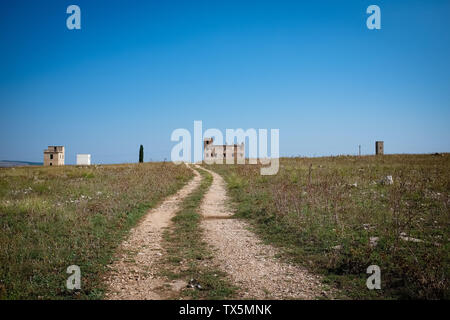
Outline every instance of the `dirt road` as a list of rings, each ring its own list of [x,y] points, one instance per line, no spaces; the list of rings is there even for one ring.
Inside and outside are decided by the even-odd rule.
[[[210,244],[215,254],[214,261],[225,272],[232,283],[239,289],[237,298],[248,299],[313,299],[320,295],[321,290],[320,279],[302,268],[281,261],[276,257],[277,251],[274,247],[262,243],[254,233],[249,230],[249,225],[244,221],[232,218],[233,212],[227,207],[230,202],[227,196],[224,182],[221,176],[206,169],[213,177],[213,183],[205,196],[199,209],[203,217],[201,225],[205,241]],[[200,185],[201,177],[195,169],[195,177],[176,194],[168,198],[160,205],[149,212],[143,220],[131,231],[128,239],[122,243],[119,253],[114,263],[109,266],[110,271],[105,278],[108,290],[105,295],[105,299],[130,299],[134,300],[161,299],[175,299],[181,290],[187,286],[184,281],[172,282],[159,275],[159,263],[165,254],[162,245],[162,235],[165,229],[170,226],[171,219],[179,209],[183,200]]]
[[[221,176],[212,171],[206,170],[213,175],[213,184],[205,196],[200,210],[204,218],[202,224],[204,231],[205,240],[213,246],[218,263],[229,276],[234,284],[240,288],[238,297],[246,299],[313,299],[320,295],[321,291],[320,278],[299,267],[282,262],[276,258],[277,250],[272,246],[263,244],[249,229],[249,225],[244,221],[230,218],[233,214],[227,205],[229,201],[226,193],[225,184]]]
[[[201,178],[197,171],[194,170],[195,176],[191,181],[174,195],[168,198],[161,204],[157,207],[151,210],[145,217],[131,232],[127,240],[122,243],[118,256],[114,263],[109,266],[110,271],[107,275],[105,281],[108,289],[105,295],[105,299],[110,299],[114,300],[125,299],[137,300],[170,299],[172,295],[172,291],[177,292],[181,289],[177,282],[168,282],[168,280],[158,275],[158,263],[163,255],[162,244],[162,235],[165,229],[170,225],[171,219],[178,210],[181,202],[200,184]]]

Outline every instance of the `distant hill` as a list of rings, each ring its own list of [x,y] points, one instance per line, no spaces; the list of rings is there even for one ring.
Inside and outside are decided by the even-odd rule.
[[[36,166],[43,165],[43,163],[41,162],[32,162],[22,161],[4,160],[0,160],[0,167],[8,167],[27,166]]]

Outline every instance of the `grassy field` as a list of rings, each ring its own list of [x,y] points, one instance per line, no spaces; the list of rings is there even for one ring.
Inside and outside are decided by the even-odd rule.
[[[126,233],[150,207],[154,206],[166,196],[175,192],[192,177],[192,172],[185,166],[176,166],[171,163],[146,163],[140,164],[81,167],[70,166],[46,168],[42,167],[29,167],[0,169],[0,299],[71,299],[102,298],[102,288],[100,277],[106,264],[110,262],[115,249]],[[81,291],[73,292],[66,289],[65,285],[67,277],[66,268],[73,263],[81,268]]]
[[[354,298],[399,299],[449,299],[450,253],[449,241],[450,229],[450,154],[434,155],[394,155],[357,157],[347,156],[316,158],[281,158],[279,174],[272,176],[260,176],[259,165],[212,165],[207,167],[223,175],[228,184],[229,192],[237,206],[237,217],[249,219],[261,237],[267,241],[282,248],[283,257],[324,275],[324,282],[339,289],[340,297]],[[378,265],[381,269],[381,290],[368,290],[366,286],[366,270],[369,265]],[[393,176],[393,185],[379,182],[387,176]]]

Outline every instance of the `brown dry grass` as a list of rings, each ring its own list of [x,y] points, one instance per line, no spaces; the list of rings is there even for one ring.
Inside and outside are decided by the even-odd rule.
[[[224,176],[231,195],[238,205],[238,216],[248,218],[254,225],[263,238],[284,248],[288,257],[313,270],[325,274],[330,285],[343,289],[345,296],[353,298],[449,298],[450,254],[449,240],[450,232],[450,154],[435,155],[397,155],[354,157],[349,156],[314,158],[282,158],[279,174],[272,176],[260,176],[258,165],[220,165],[208,166]],[[373,264],[379,265],[382,272],[382,290],[371,291],[366,288],[366,268]],[[388,175],[393,175],[394,185],[383,185],[376,182]],[[370,246],[370,237],[378,237],[377,246]],[[422,242],[406,241],[412,238],[418,239]]]

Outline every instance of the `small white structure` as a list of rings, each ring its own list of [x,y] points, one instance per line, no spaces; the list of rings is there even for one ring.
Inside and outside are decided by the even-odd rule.
[[[91,163],[91,155],[89,154],[77,154],[76,163],[78,165],[90,165]]]

